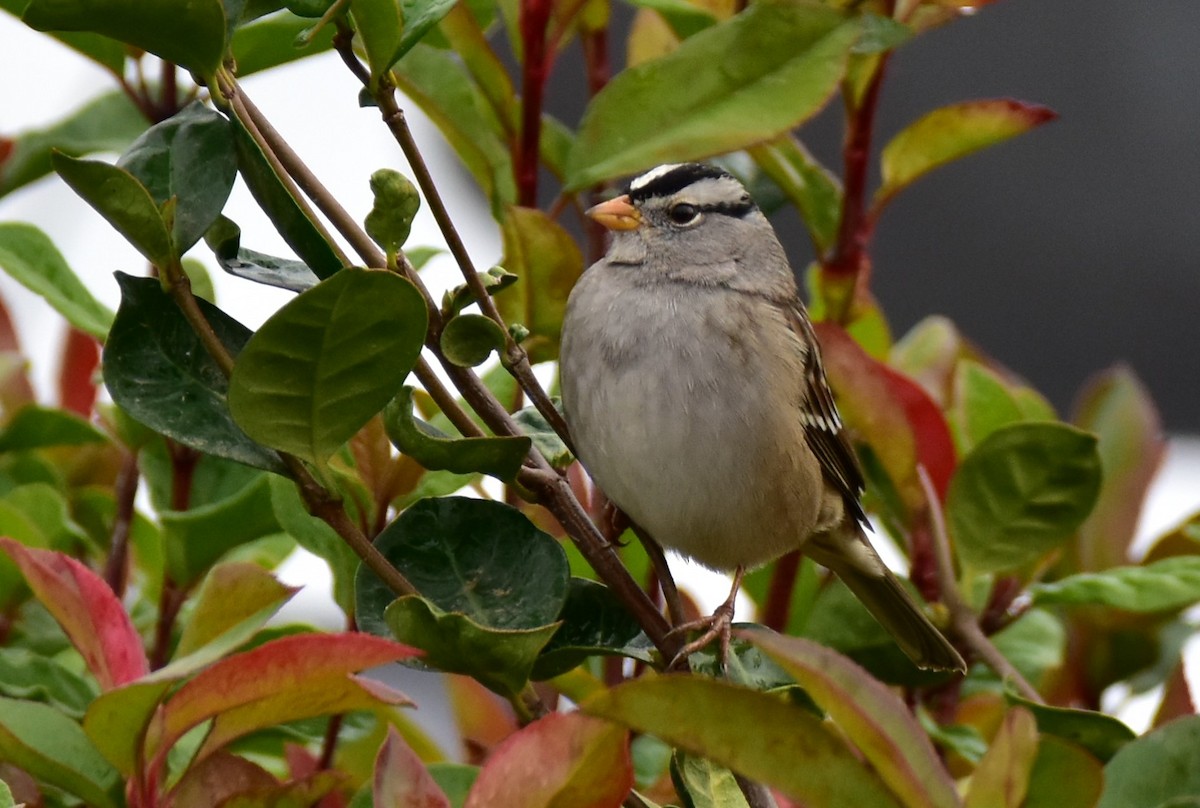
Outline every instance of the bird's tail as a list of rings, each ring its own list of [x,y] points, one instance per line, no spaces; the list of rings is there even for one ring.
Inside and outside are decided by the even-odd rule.
[[[924,669],[966,672],[966,666],[961,656],[926,616],[898,579],[884,564],[866,538],[856,528],[851,535],[839,530],[836,537],[829,534],[812,539],[803,549],[814,560],[835,572],[875,618],[892,636],[903,651],[919,667]]]

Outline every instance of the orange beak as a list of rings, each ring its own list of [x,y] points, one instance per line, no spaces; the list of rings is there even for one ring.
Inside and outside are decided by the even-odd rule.
[[[642,220],[640,213],[631,202],[628,195],[622,195],[588,209],[585,214],[609,230],[632,230],[641,226]]]

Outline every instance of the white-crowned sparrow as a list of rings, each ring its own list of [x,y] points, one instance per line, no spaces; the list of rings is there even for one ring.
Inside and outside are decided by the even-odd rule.
[[[588,215],[613,232],[608,253],[585,272],[571,293],[561,336],[562,401],[580,461],[609,498],[658,542],[714,569],[735,572],[734,589],[722,610],[724,642],[741,573],[801,547],[810,557],[837,573],[918,666],[964,671],[962,658],[925,616],[870,545],[862,528],[867,523],[860,502],[864,481],[828,387],[815,337],[785,254],[771,226],[738,179],[706,164],[662,165],[632,180],[628,193],[590,209]]]

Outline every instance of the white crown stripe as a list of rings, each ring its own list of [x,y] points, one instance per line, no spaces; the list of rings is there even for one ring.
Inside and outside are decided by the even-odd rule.
[[[664,164],[654,168],[632,180],[629,187],[634,191],[642,189],[655,180],[663,176],[680,167],[685,164]]]

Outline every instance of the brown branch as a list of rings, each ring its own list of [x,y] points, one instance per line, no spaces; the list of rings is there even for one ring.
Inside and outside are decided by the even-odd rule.
[[[936,560],[942,600],[950,614],[953,630],[979,658],[983,660],[1003,680],[1011,682],[1023,698],[1041,704],[1043,700],[1040,694],[1000,652],[980,628],[977,617],[963,597],[958,587],[945,522],[932,480],[924,466],[918,465],[917,470],[919,479],[927,499],[929,507],[932,544]]]
[[[129,539],[134,515],[134,503],[138,487],[139,473],[137,453],[131,451],[126,451],[114,485],[115,510],[108,556],[105,567],[105,580],[118,598],[123,598],[128,578]]]

